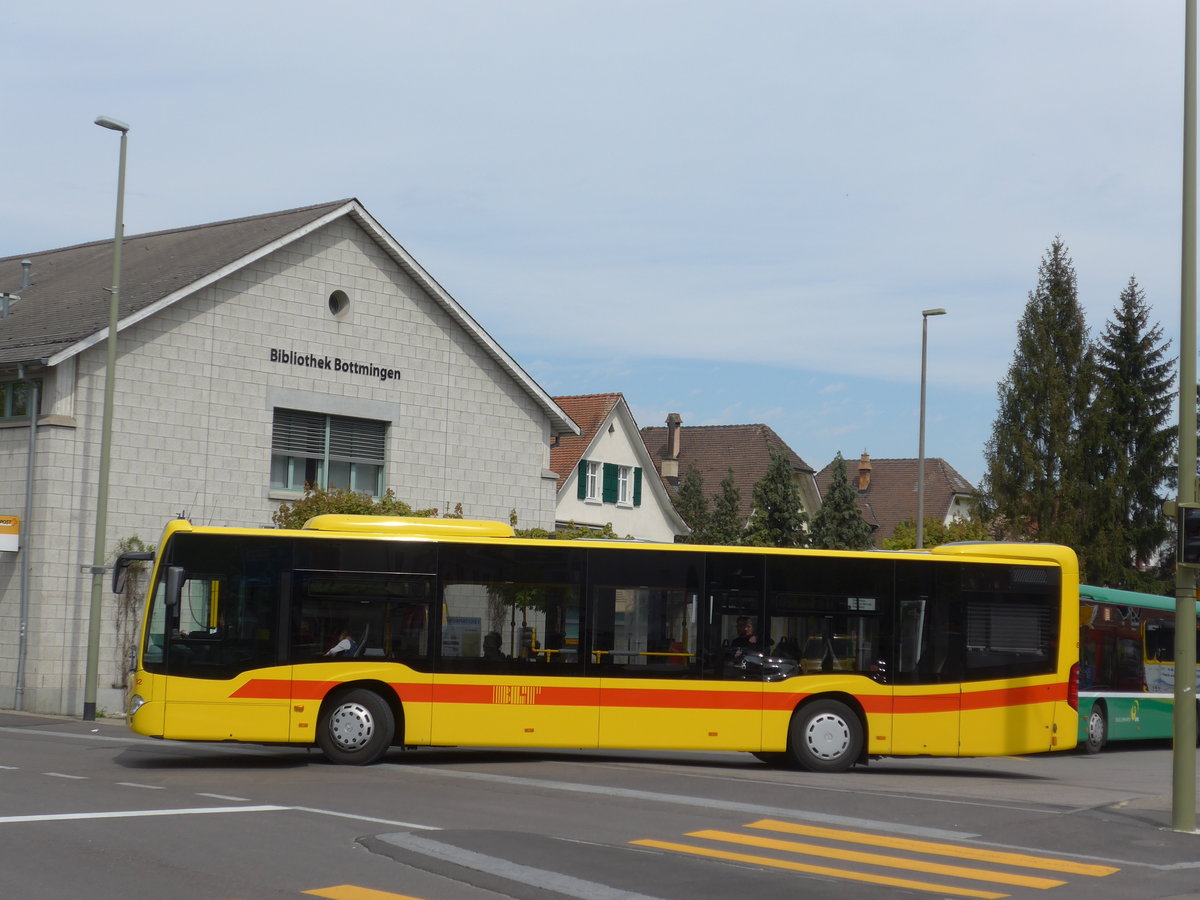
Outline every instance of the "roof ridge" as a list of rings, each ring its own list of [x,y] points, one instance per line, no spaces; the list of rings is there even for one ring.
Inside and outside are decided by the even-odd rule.
[[[586,394],[562,395],[554,395],[554,400],[584,399],[601,398],[620,397],[624,395],[620,392],[600,392],[602,393]]]
[[[178,234],[201,229],[242,223],[298,213],[309,210],[332,209],[350,202],[357,202],[355,197],[340,200],[260,214],[232,218],[193,225],[184,226],[134,234],[123,234],[122,239],[123,244],[129,241],[172,234]],[[34,257],[95,246],[107,246],[113,242],[112,236],[102,239],[77,243],[60,247],[39,250],[0,257],[0,263],[27,257]]]
[[[681,428],[694,430],[703,429],[755,428],[764,428],[774,430],[764,423],[744,423],[741,424],[692,425],[681,424]],[[651,428],[665,428],[665,425],[656,425],[652,426],[643,426],[642,431]]]

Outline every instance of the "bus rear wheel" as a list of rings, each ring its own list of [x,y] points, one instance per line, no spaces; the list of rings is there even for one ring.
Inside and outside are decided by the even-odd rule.
[[[799,709],[793,716],[789,731],[789,754],[796,765],[813,772],[838,772],[847,770],[859,760],[863,745],[863,731],[860,719],[845,703],[831,699],[815,701]]]
[[[358,687],[333,698],[322,710],[317,733],[317,744],[332,763],[347,765],[368,765],[380,760],[390,746],[395,732],[395,716],[386,701],[375,692]]]
[[[1088,754],[1095,754],[1101,752],[1107,741],[1107,721],[1104,708],[1098,704],[1093,706],[1088,718],[1086,736],[1084,748]]]

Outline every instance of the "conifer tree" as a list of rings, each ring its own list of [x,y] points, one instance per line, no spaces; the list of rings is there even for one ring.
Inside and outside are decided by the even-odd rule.
[[[839,450],[832,464],[830,485],[819,510],[812,519],[811,545],[818,548],[845,550],[863,550],[872,547],[871,528],[862,516],[857,503],[856,492],[849,482],[844,458]]]
[[[1094,365],[1084,314],[1078,301],[1075,270],[1060,236],[1055,238],[1041,262],[1037,287],[1031,292],[1017,331],[1017,346],[1007,376],[998,387],[999,403],[991,437],[985,448],[986,471],[983,488],[989,513],[1001,517],[1012,538],[1063,543],[1077,548],[1084,486],[1080,475],[1086,450],[1079,439],[1082,423],[1089,405]]]
[[[710,513],[707,499],[704,493],[703,478],[697,467],[691,463],[680,483],[675,501],[676,510],[691,530],[691,534],[682,536],[676,540],[680,543],[709,543],[708,533]]]
[[[708,538],[710,543],[722,545],[736,545],[741,543],[745,526],[740,510],[740,492],[735,483],[733,469],[729,468],[726,477],[722,480],[720,493],[714,496],[712,511],[709,518],[709,529]]]
[[[759,546],[786,547],[804,547],[807,543],[807,517],[802,507],[800,495],[793,478],[792,466],[787,456],[781,449],[772,447],[768,472],[753,485],[753,511],[748,529],[747,543]]]
[[[1144,293],[1131,276],[1096,346],[1098,390],[1092,404],[1091,436],[1097,451],[1091,458],[1097,467],[1089,480],[1096,506],[1088,511],[1089,532],[1084,546],[1095,545],[1085,573],[1092,583],[1129,586],[1130,569],[1152,558],[1168,537],[1169,524],[1160,511],[1164,490],[1171,479],[1177,432],[1172,423],[1175,394],[1173,387],[1174,359],[1166,357],[1171,343],[1163,340],[1162,326],[1150,323]]]

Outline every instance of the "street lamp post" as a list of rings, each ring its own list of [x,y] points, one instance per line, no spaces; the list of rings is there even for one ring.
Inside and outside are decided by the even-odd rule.
[[[925,426],[926,404],[926,371],[928,320],[930,316],[946,315],[944,307],[922,310],[923,323],[922,328],[919,430],[918,480],[917,485],[916,539],[915,548],[924,549],[924,500],[925,466]]]
[[[94,124],[120,132],[120,146],[115,226],[113,248],[112,286],[110,290],[109,316],[100,455],[93,560],[91,568],[92,582],[88,635],[83,715],[85,722],[96,719],[96,709],[101,615],[106,556],[105,550],[116,360],[121,254],[123,235],[123,215],[127,137],[130,125],[106,116],[99,116]]]

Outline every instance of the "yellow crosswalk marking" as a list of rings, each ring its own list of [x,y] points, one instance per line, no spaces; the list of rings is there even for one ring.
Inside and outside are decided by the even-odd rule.
[[[370,889],[347,884],[305,891],[302,893],[332,900],[420,900],[406,895]]]
[[[943,895],[997,900],[1010,896],[1006,894],[951,886],[851,871],[759,856],[675,843],[645,839],[633,841],[634,845],[650,847],[718,859],[747,863],[872,884],[938,893]]]
[[[1064,885],[1064,881],[992,870],[980,869],[936,863],[902,857],[835,848],[806,843],[753,836],[721,831],[708,830],[689,833],[688,837],[720,841],[789,852],[801,853],[849,862],[854,862],[937,875],[1041,889],[1046,889]]]
[[[811,826],[770,819],[764,819],[747,825],[752,828],[903,850],[986,862],[1072,874],[1100,877],[1119,872],[1118,868],[1059,859],[955,845],[929,842],[903,838],[870,834]]]
[[[819,838],[824,841],[897,850],[928,856],[938,856],[989,863],[1011,869],[1033,869],[1041,872],[1102,877],[1121,871],[1117,867],[1077,862],[1073,860],[822,827],[772,819],[761,819],[743,826],[757,833],[708,829],[688,833],[686,837],[717,844],[735,845],[809,857],[908,872],[1008,886],[1046,890],[1068,884],[1065,880],[1028,873],[945,863],[917,857],[877,853],[859,849],[773,837],[763,832]],[[935,883],[810,863],[779,856],[765,856],[719,847],[649,839],[631,841],[634,845],[734,862],[745,863],[834,878],[934,893],[949,897],[1004,898],[1006,893]]]

